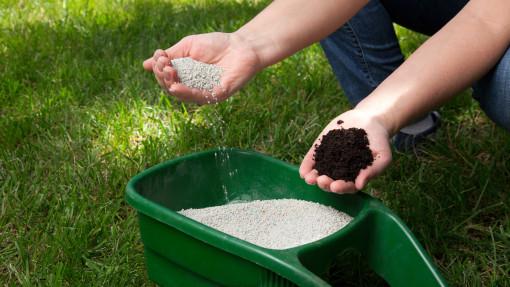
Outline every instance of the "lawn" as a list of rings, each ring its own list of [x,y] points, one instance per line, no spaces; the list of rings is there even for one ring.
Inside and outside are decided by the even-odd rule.
[[[141,63],[158,48],[166,48],[188,34],[216,31],[235,31],[271,1],[126,0],[28,1],[3,0],[0,7],[0,286],[154,286],[147,275],[136,213],[124,200],[126,182],[136,174],[154,165],[186,154],[222,147],[254,150],[297,165],[323,127],[335,116],[351,108],[318,45],[314,45],[263,71],[227,102],[209,106],[183,104],[162,92],[152,75],[143,71]],[[363,190],[385,203],[409,226],[451,286],[510,286],[510,134],[490,122],[472,99],[469,90],[439,109],[443,119],[436,145],[430,148],[429,156],[419,158],[413,155],[394,154],[394,162],[388,170]],[[384,285],[383,280],[365,266],[356,251],[338,257],[324,277],[334,285],[367,286]],[[396,26],[406,56],[427,38]]]

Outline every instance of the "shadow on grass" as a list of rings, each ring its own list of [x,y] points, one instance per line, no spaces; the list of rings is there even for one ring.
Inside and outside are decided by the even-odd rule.
[[[99,102],[107,106],[112,103],[125,101],[127,93],[138,95],[154,103],[158,100],[154,96],[162,92],[152,75],[142,69],[142,61],[152,56],[155,49],[169,47],[186,35],[216,31],[230,32],[235,30],[264,8],[264,2],[212,1],[190,1],[177,5],[161,1],[139,1],[128,3],[105,12],[88,7],[74,7],[75,10],[65,11],[59,16],[49,16],[43,21],[29,21],[17,24],[11,29],[3,30],[2,42],[3,50],[0,55],[7,62],[0,64],[4,71],[0,85],[0,103],[3,107],[0,111],[3,137],[0,144],[6,147],[12,147],[36,135],[35,125],[47,130],[56,125],[55,121],[49,120],[48,114],[62,113],[61,121],[70,121],[73,117],[65,116],[69,107],[81,107],[95,105]]]
[[[21,80],[26,89],[39,89],[45,87],[44,82],[50,82],[51,89],[66,87],[79,94],[104,96],[104,92],[131,84],[123,75],[127,73],[141,73],[141,62],[151,56],[155,49],[169,47],[186,35],[216,31],[230,32],[236,29],[264,7],[261,3],[255,4],[233,1],[198,1],[206,4],[198,4],[193,1],[177,5],[168,2],[152,1],[145,2],[139,1],[134,3],[127,3],[111,13],[97,13],[93,11],[74,11],[57,19],[49,19],[43,22],[34,22],[19,24],[11,30],[7,29],[3,31],[6,42],[3,45],[6,49],[2,56],[7,59],[4,76],[10,81],[2,81],[2,90],[11,92],[11,100],[20,95],[15,92],[20,91],[11,81]]]

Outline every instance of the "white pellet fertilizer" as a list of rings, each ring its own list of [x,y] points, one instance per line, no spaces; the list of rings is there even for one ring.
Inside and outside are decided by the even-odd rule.
[[[179,58],[171,60],[172,66],[176,69],[179,80],[179,82],[189,87],[198,89],[199,90],[205,90],[211,92],[214,86],[220,86],[220,81],[221,75],[224,69],[220,66],[216,65],[208,64],[194,60],[191,58],[188,57],[184,58]]]
[[[323,238],[332,234],[346,225],[354,218],[333,208],[318,203],[294,199],[279,199],[277,200],[263,200],[197,209],[181,210],[179,213],[201,223],[230,235],[259,246],[271,249],[286,249],[309,243]]]

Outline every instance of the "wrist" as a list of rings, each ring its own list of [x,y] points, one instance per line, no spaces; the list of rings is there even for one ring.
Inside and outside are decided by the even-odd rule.
[[[352,110],[362,116],[370,125],[376,125],[387,133],[388,138],[393,137],[399,130],[399,128],[391,114],[387,112],[383,109],[377,109],[378,105],[373,106],[364,104],[361,102]]]
[[[257,55],[261,70],[276,63],[282,60],[277,56],[278,52],[277,44],[273,41],[266,35],[257,32],[245,27],[243,27],[238,30],[232,33],[231,35],[239,45],[243,47],[243,49],[248,49],[252,51]]]

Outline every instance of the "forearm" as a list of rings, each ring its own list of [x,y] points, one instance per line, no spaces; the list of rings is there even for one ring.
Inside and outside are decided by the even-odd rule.
[[[243,41],[257,51],[262,63],[266,67],[276,63],[288,57],[294,53],[322,39],[330,34],[340,27],[369,1],[367,0],[323,0],[319,1],[299,0],[275,0],[265,9],[251,21],[235,32]]]
[[[452,21],[420,47],[406,62],[389,77],[368,97],[359,104],[356,109],[364,110],[380,118],[388,128],[391,136],[404,126],[425,113],[453,98],[489,71],[497,62],[510,44],[510,24],[508,18],[510,14],[510,6],[508,0],[472,0]]]

